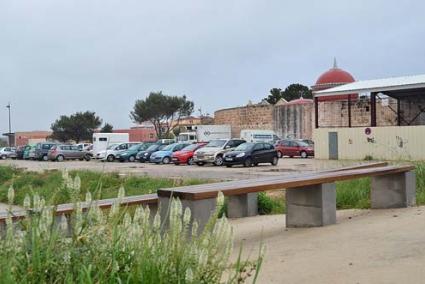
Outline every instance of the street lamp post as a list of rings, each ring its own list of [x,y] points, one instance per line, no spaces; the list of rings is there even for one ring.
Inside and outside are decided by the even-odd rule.
[[[8,140],[9,146],[12,146],[12,139],[11,122],[11,104],[10,101],[6,107],[7,109],[8,107],[8,113],[9,123]]]

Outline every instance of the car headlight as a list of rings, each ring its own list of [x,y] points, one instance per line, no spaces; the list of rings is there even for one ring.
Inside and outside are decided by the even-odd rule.
[[[144,156],[148,156],[148,153],[144,153]]]
[[[245,156],[245,153],[239,153],[236,157],[240,158]]]

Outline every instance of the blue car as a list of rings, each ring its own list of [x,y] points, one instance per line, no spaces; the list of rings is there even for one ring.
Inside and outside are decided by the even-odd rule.
[[[164,164],[168,164],[171,162],[172,158],[172,153],[181,150],[191,144],[185,143],[174,143],[167,146],[163,149],[159,151],[152,153],[150,157],[150,162],[153,163],[159,164],[163,163]]]

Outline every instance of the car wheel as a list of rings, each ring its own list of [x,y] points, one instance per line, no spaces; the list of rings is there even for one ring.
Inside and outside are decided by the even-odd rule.
[[[205,164],[206,163],[200,162],[195,163],[199,166],[204,166]]]
[[[258,163],[254,163],[254,166],[258,166],[260,164]]]
[[[189,158],[187,162],[188,165],[193,165],[194,163],[194,162],[193,158]]]
[[[251,158],[246,158],[244,162],[244,167],[251,167],[252,166],[252,162]]]
[[[273,157],[273,158],[271,162],[272,165],[275,166],[277,165],[279,160],[277,156]]]
[[[277,154],[278,158],[282,158],[283,156],[282,152],[278,151]]]
[[[135,157],[133,156],[129,156],[128,160],[130,161],[128,162],[134,162],[135,161]]]
[[[1,159],[5,160],[7,157],[6,155],[3,155],[2,154]]]
[[[84,157],[85,161],[90,161],[91,160],[91,156],[89,155],[87,155]]]
[[[49,160],[47,155],[43,155],[42,158],[43,161],[48,161]]]
[[[222,166],[224,161],[222,156],[217,156],[215,159],[214,164],[217,166]]]
[[[107,161],[109,162],[113,162],[115,159],[116,158],[112,155],[108,155],[110,156],[107,156]]]
[[[304,151],[303,150],[300,154],[301,157],[303,158],[307,158],[308,156],[308,154]]]
[[[165,157],[162,159],[162,163],[165,164],[169,164],[171,160],[170,159],[169,157]]]
[[[64,156],[63,155],[59,155],[56,157],[56,161],[60,162],[64,161]],[[43,159],[44,161],[44,156]]]
[[[233,166],[229,164],[225,166],[228,168],[231,168]]]
[[[181,164],[177,162],[174,163],[175,166],[179,166]]]

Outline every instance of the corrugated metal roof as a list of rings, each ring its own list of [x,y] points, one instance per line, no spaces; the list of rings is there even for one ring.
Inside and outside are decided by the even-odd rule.
[[[328,89],[320,91],[314,92],[315,96],[319,97],[324,96],[339,95],[343,95],[357,93],[379,92],[399,90],[404,90],[421,88],[425,88],[425,73],[420,75],[409,76],[388,78],[372,80],[359,81]]]

